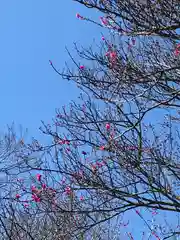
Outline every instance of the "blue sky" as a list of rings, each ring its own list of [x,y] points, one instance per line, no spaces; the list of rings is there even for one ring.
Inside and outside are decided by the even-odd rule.
[[[0,106],[1,111],[0,126],[0,131],[4,130],[6,124],[10,124],[14,121],[16,125],[22,124],[24,128],[28,128],[28,135],[37,137],[40,134],[38,129],[41,124],[40,121],[50,122],[55,113],[54,109],[68,103],[71,99],[75,99],[78,94],[77,88],[71,84],[61,80],[52,69],[48,63],[50,58],[57,67],[62,70],[65,61],[69,59],[64,47],[66,46],[73,51],[73,42],[86,43],[87,47],[91,43],[93,38],[98,32],[95,30],[93,25],[82,22],[75,17],[77,12],[85,14],[88,13],[91,18],[93,11],[90,12],[71,0],[63,1],[56,0],[52,1],[46,0],[25,0],[1,1],[0,8],[0,75],[1,83]]]

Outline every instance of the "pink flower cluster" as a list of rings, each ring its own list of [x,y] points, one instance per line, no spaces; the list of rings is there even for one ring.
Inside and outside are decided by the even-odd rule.
[[[179,45],[178,43],[174,52],[175,56],[178,56],[180,53],[180,42]]]
[[[109,58],[108,59],[111,65],[113,66],[117,63],[118,57],[117,52],[110,49],[109,48],[108,52],[106,52],[105,56]]]

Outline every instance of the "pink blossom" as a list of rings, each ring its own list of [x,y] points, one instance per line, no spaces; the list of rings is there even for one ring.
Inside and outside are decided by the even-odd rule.
[[[175,49],[174,53],[176,57],[177,56],[180,54],[180,50],[176,49]]]
[[[100,145],[99,150],[105,150],[105,146],[101,146]]]
[[[154,212],[153,210],[152,215],[157,215],[158,214],[155,210]]]
[[[175,56],[178,56],[180,53],[180,42],[179,45],[178,43],[174,52]]]
[[[92,170],[94,172],[96,172],[97,168],[97,166],[93,164],[91,164]]]
[[[33,194],[32,197],[33,201],[38,202],[42,201],[41,200],[36,194]]]
[[[79,13],[77,13],[76,16],[78,18],[80,18],[81,17]]]
[[[16,199],[19,199],[20,197],[20,195],[18,194],[16,194]]]
[[[78,12],[76,15],[77,18],[83,20],[84,18],[85,17],[81,16]]]
[[[84,200],[84,196],[81,195],[80,198],[81,202],[82,201]]]
[[[60,144],[65,144],[66,142],[66,140],[61,140],[57,142]]]
[[[81,70],[84,70],[85,67],[82,65],[79,67]]]
[[[103,42],[105,39],[105,37],[103,35],[102,38]]]
[[[72,192],[71,188],[69,186],[65,188],[65,193],[68,195],[70,195]]]
[[[37,174],[36,177],[38,181],[42,181],[41,180],[42,175],[41,174]]]
[[[31,186],[31,188],[32,192],[38,191],[37,190],[35,186]]]
[[[104,164],[102,162],[98,162],[95,164],[99,167],[102,167]]]
[[[111,60],[113,61],[117,60],[117,53],[114,51],[110,52],[110,56],[109,54]]]
[[[110,123],[107,123],[106,125],[106,129],[109,130],[110,128]]]
[[[30,205],[27,203],[25,203],[24,206],[26,208]]]
[[[65,140],[65,144],[70,145],[70,141],[69,140]]]
[[[43,189],[46,189],[46,184],[43,183],[42,186]]]

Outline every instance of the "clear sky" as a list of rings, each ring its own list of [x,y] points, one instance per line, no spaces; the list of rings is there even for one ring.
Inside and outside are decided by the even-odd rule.
[[[65,61],[69,59],[64,47],[66,46],[73,51],[73,42],[86,43],[87,47],[91,43],[93,38],[99,32],[96,32],[93,25],[85,23],[79,20],[75,16],[77,12],[85,14],[89,11],[71,0],[62,1],[56,0],[51,1],[47,0],[7,0],[0,3],[0,75],[1,84],[0,105],[1,114],[0,123],[0,131],[4,130],[5,124],[10,124],[14,121],[16,125],[22,124],[24,128],[28,128],[29,135],[34,136],[38,136],[40,121],[49,122],[55,113],[54,109],[66,104],[71,100],[76,98],[78,91],[76,87],[71,84],[61,80],[52,69],[48,63],[50,58],[57,67],[62,70]],[[91,10],[89,16],[95,13]]]

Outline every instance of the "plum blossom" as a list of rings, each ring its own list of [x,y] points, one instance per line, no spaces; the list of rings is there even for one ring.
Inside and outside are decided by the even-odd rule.
[[[100,145],[99,150],[105,150],[105,146],[101,146]]]
[[[83,20],[84,20],[84,17],[82,16],[78,13],[77,12],[76,16],[78,19]]]
[[[42,200],[35,194],[32,195],[32,200],[36,202],[40,202]]]
[[[72,190],[68,185],[65,189],[65,193],[68,195],[71,195],[72,191]]]
[[[81,65],[79,68],[82,70],[86,69],[85,68],[84,65]]]
[[[42,175],[41,174],[37,174],[36,177],[38,181],[42,181],[41,180]]]
[[[46,189],[46,184],[43,183],[42,185],[42,189]]]
[[[16,199],[19,199],[20,197],[20,195],[18,194],[16,194]]]
[[[109,55],[110,57],[111,62],[116,62],[117,58],[117,53],[115,51],[111,51]]]
[[[81,195],[80,198],[81,202],[82,201],[84,200],[84,196]]]
[[[107,130],[109,130],[111,126],[110,127],[110,123],[107,123],[105,127],[106,127]]]
[[[178,44],[177,45],[174,52],[175,56],[178,56],[180,53],[180,43]]]
[[[35,186],[31,186],[31,191],[33,192],[37,191],[36,187]]]

